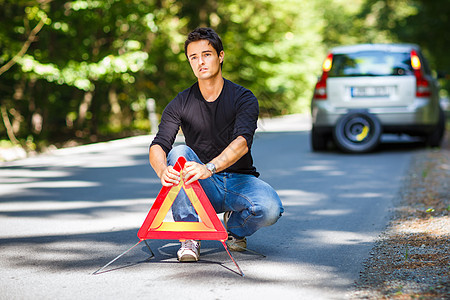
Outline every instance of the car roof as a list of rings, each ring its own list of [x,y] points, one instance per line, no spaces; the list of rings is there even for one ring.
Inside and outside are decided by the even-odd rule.
[[[359,44],[355,45],[339,46],[331,49],[331,53],[337,54],[352,53],[363,51],[371,51],[375,50],[379,51],[398,52],[408,52],[414,49],[420,51],[420,47],[415,44]]]

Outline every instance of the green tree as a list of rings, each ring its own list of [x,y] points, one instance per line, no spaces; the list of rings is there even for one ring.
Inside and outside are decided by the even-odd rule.
[[[3,122],[15,135],[33,140],[37,137],[42,140],[64,140],[71,136],[96,140],[101,136],[124,131],[128,134],[134,129],[148,129],[145,108],[146,94],[152,95],[156,89],[161,95],[167,91],[165,85],[173,73],[173,64],[180,62],[177,54],[167,55],[179,41],[179,19],[174,12],[174,7],[170,1],[110,1],[69,1],[65,2],[49,1],[2,1],[4,20],[8,20],[10,25],[2,28],[0,45],[3,54],[0,63],[6,63],[14,58],[16,64],[1,76],[2,104],[3,119],[8,121]],[[29,48],[26,54],[19,51],[25,38],[31,36],[30,29],[44,20],[46,24]]]
[[[29,145],[73,139],[98,140],[104,137],[121,136],[150,130],[145,103],[147,98],[156,98],[159,113],[179,91],[191,85],[195,79],[185,58],[183,46],[185,35],[197,26],[209,26],[215,28],[223,38],[227,53],[224,71],[227,77],[253,90],[260,100],[262,114],[269,115],[293,112],[307,105],[323,54],[321,43],[319,16],[314,5],[305,0],[277,1],[220,1],[130,0],[124,1],[114,0],[96,1],[92,0],[58,1],[44,0],[36,1],[24,0],[16,1],[0,0],[1,9],[0,50],[0,65],[4,70],[0,75],[2,122],[0,133],[5,138],[8,131],[11,139],[18,139]]]
[[[63,0],[0,0],[0,116],[0,139],[7,139],[30,147],[43,147],[49,143],[63,144],[69,140],[97,141],[103,139],[149,132],[150,126],[147,116],[146,100],[154,97],[159,114],[177,93],[193,84],[196,80],[184,55],[184,40],[187,33],[199,26],[213,27],[223,38],[226,56],[224,66],[225,77],[251,89],[259,99],[262,115],[277,115],[307,110],[316,78],[320,73],[320,66],[328,48],[341,44],[401,41],[419,43],[436,69],[447,70],[450,63],[445,53],[449,42],[447,33],[449,9],[448,1],[396,0],[316,0],[286,0],[280,1],[266,0],[246,1],[224,0],[103,0]]]
[[[259,99],[262,113],[268,115],[291,113],[302,109],[306,110],[324,51],[321,44],[320,27],[314,20],[318,16],[314,6],[310,1],[227,1],[218,6],[217,15],[222,17],[217,29],[223,38],[228,56],[224,65],[225,74],[237,82],[251,89]],[[214,13],[211,17],[217,19]]]
[[[400,42],[413,43],[418,44],[422,48],[430,63],[432,69],[448,73],[450,70],[450,58],[447,54],[447,50],[450,46],[450,37],[448,34],[448,28],[450,28],[450,4],[448,0],[435,0],[431,1],[423,0],[367,0],[364,5],[359,17],[372,25],[373,32],[377,32],[389,37],[391,41]],[[448,96],[450,89],[450,85],[448,80],[442,80],[442,96]]]

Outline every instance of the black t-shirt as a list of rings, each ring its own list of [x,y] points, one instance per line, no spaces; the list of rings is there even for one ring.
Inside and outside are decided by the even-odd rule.
[[[220,95],[214,102],[209,102],[204,99],[200,91],[198,82],[189,88],[180,93],[168,104],[163,112],[158,132],[151,145],[158,144],[167,153],[171,150],[180,126],[185,137],[185,144],[193,149],[203,163],[207,163],[217,156],[237,137],[241,136],[246,139],[249,150],[242,158],[224,171],[229,172],[250,174],[260,176],[253,164],[251,153],[251,147],[259,113],[258,101],[252,92],[224,78],[224,85]]]

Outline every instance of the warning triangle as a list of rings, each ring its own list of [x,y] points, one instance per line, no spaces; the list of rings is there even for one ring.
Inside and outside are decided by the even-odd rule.
[[[198,181],[192,183],[186,186],[183,180],[176,186],[167,187],[163,186],[158,195],[138,233],[139,240],[152,239],[173,239],[184,240],[188,239],[203,240],[217,240],[224,241],[229,237],[223,225],[219,219],[207,196]],[[191,202],[200,219],[200,222],[163,222],[180,190],[183,189]],[[174,169],[181,172],[187,159],[180,157],[175,164]]]

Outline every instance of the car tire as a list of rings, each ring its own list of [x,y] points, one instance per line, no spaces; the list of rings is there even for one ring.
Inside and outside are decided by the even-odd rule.
[[[326,150],[328,140],[327,135],[318,133],[317,131],[318,130],[313,127],[312,126],[311,135],[311,147],[313,151],[322,151]]]
[[[375,149],[379,144],[382,132],[382,128],[378,119],[373,115],[366,112],[350,112],[339,119],[333,131],[333,137],[336,144],[342,151],[350,153],[362,153],[369,152]]]
[[[429,135],[426,139],[426,144],[431,147],[439,147],[441,144],[445,131],[445,126],[446,120],[445,113],[441,107],[439,107],[439,118],[438,123],[433,133]]]

